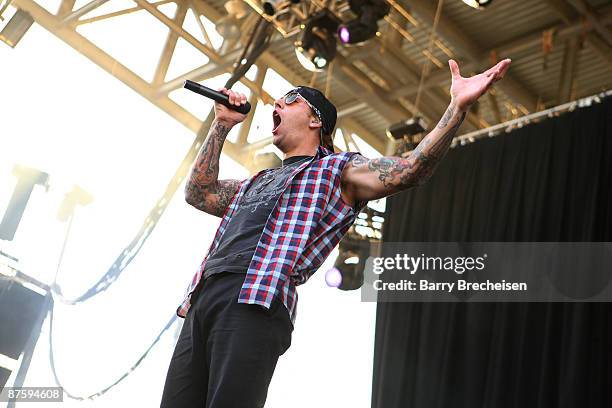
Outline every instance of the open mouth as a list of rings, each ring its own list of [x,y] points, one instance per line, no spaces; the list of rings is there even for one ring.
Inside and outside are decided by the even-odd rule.
[[[281,123],[281,118],[279,114],[275,109],[273,112],[273,118],[274,126],[272,130],[272,132],[275,132],[278,128]]]

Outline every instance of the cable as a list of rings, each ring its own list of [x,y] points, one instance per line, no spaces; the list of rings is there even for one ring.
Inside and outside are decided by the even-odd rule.
[[[128,377],[142,362],[153,348],[159,341],[163,334],[170,328],[177,318],[176,312],[170,319],[166,324],[150,345],[131,367],[117,379],[112,383],[101,390],[95,393],[85,396],[80,396],[66,390],[66,388],[60,381],[56,371],[53,349],[53,316],[54,304],[52,299],[49,315],[49,352],[50,364],[55,384],[59,387],[61,387],[64,393],[70,398],[76,400],[92,400],[101,396]]]
[[[437,27],[441,13],[443,4],[443,0],[438,0],[438,3],[431,34],[430,37],[430,42],[428,48],[428,53],[433,56],[432,52],[436,34]],[[424,63],[422,69],[416,99],[414,105],[415,109],[418,114],[419,111],[419,104],[425,77],[429,74],[429,58]]]

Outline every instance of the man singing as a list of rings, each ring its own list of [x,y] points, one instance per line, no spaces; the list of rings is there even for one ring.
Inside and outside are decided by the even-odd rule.
[[[281,167],[266,169],[245,180],[218,180],[219,160],[225,138],[233,127],[244,120],[246,116],[219,104],[215,104],[215,118],[186,184],[186,201],[196,208],[222,218],[212,243],[177,312],[185,321],[169,366],[161,403],[161,407],[252,408],[264,406],[268,388],[278,359],[290,346],[297,305],[297,286],[304,283],[324,262],[369,200],[375,200],[424,183],[447,151],[470,106],[506,73],[511,61],[507,58],[485,72],[469,78],[461,78],[457,62],[449,60],[452,77],[450,104],[438,124],[407,157],[384,157],[370,160],[355,152],[333,153],[332,137],[336,121],[336,108],[320,91],[304,86],[298,87],[274,102],[273,144],[285,154]],[[223,88],[231,104],[238,106],[246,102],[245,95]]]

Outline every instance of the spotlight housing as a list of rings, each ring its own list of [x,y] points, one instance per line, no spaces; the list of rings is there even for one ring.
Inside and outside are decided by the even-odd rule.
[[[378,30],[378,21],[390,12],[390,5],[384,1],[376,0],[350,0],[349,5],[352,12],[357,15],[357,18],[339,26],[338,32],[338,36],[342,44],[359,44],[373,38]]]
[[[339,23],[335,16],[325,9],[312,15],[306,23],[302,32],[299,38],[295,43],[295,51],[298,60],[304,68],[310,71],[317,72],[323,71],[335,57],[336,53],[336,42],[335,33],[338,27]]]
[[[418,116],[407,120],[395,123],[390,126],[386,129],[386,135],[391,139],[400,143],[396,145],[396,155],[403,157],[411,151],[415,149],[418,144],[423,138],[428,125],[422,117]]]
[[[340,273],[341,277],[339,284],[336,286],[338,289],[347,291],[359,289],[364,284],[364,272],[366,260],[370,254],[370,243],[368,239],[357,240],[344,238],[339,245],[339,254],[334,264],[334,268]]]
[[[404,121],[398,122],[393,124],[386,129],[386,135],[391,139],[398,140],[402,139],[406,137],[410,137],[418,135],[424,132],[427,128],[427,124],[425,120],[421,117],[417,116]]]
[[[5,26],[0,33],[0,40],[1,40],[13,48],[14,48],[31,26],[33,24],[34,20],[28,12],[21,9],[18,9]]]
[[[266,15],[271,16],[275,15],[278,11],[291,5],[292,4],[296,4],[300,3],[300,0],[269,0],[263,2],[262,6],[263,10]]]

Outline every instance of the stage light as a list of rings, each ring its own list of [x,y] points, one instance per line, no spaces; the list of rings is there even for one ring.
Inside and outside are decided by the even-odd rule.
[[[341,42],[344,43],[349,43],[350,39],[350,32],[346,25],[344,25],[340,27],[338,34]]]
[[[364,284],[364,273],[366,260],[370,254],[370,241],[367,239],[356,239],[346,236],[339,244],[339,254],[334,264],[334,269],[338,271],[340,275],[340,281],[336,288],[343,290],[353,290],[358,289]],[[335,277],[331,274],[330,280]]]
[[[5,26],[0,33],[0,39],[13,48],[14,48],[33,23],[35,21],[30,14],[24,10],[18,9]]]
[[[364,267],[360,268],[360,264],[359,253],[351,249],[340,248],[340,252],[335,262],[334,267],[340,274],[339,284],[335,286],[342,290],[353,290],[358,289],[362,286],[364,279]],[[351,258],[355,259],[356,257],[357,262],[347,262]]]
[[[396,150],[395,154],[403,157],[415,148],[422,139],[423,135],[427,128],[427,124],[422,118],[417,116],[405,121],[398,122],[393,124],[386,129],[386,136],[401,143],[396,144]]]
[[[317,72],[324,70],[335,57],[336,53],[336,42],[335,35],[339,22],[326,8],[310,17],[304,26],[304,28],[299,38],[295,43],[295,50],[297,58],[303,67],[310,71]]]
[[[374,37],[378,30],[378,21],[389,13],[390,7],[385,1],[359,0],[350,0],[349,5],[352,12],[357,15],[357,18],[339,26],[338,32],[338,36],[342,44],[356,44],[364,42]]]
[[[298,4],[301,0],[270,0],[268,1],[264,1],[262,5],[264,13],[271,16],[277,13],[278,11],[290,6],[292,4]]]
[[[427,128],[427,124],[422,117],[417,116],[404,121],[398,122],[393,124],[386,129],[386,134],[389,138],[397,140],[407,137],[415,136],[420,134],[424,132]]]
[[[75,209],[77,205],[85,206],[91,204],[93,201],[93,196],[78,186],[74,185],[71,191],[65,194],[64,199],[61,204],[57,214],[57,219],[62,222],[67,222],[73,217]]]
[[[340,271],[335,267],[333,267],[327,271],[325,275],[325,280],[327,285],[331,287],[339,287],[342,282],[342,275]]]
[[[245,2],[238,0],[230,0],[225,3],[224,6],[228,14],[236,18],[237,19],[241,19],[247,15],[251,9],[249,7]]]
[[[298,46],[295,49],[296,56],[301,65],[306,69],[313,72],[318,72],[322,71],[327,64],[327,60],[314,52],[314,50],[304,50],[302,47]]]
[[[464,3],[473,8],[478,9],[483,9],[488,6],[492,3],[492,0],[463,0]]]

